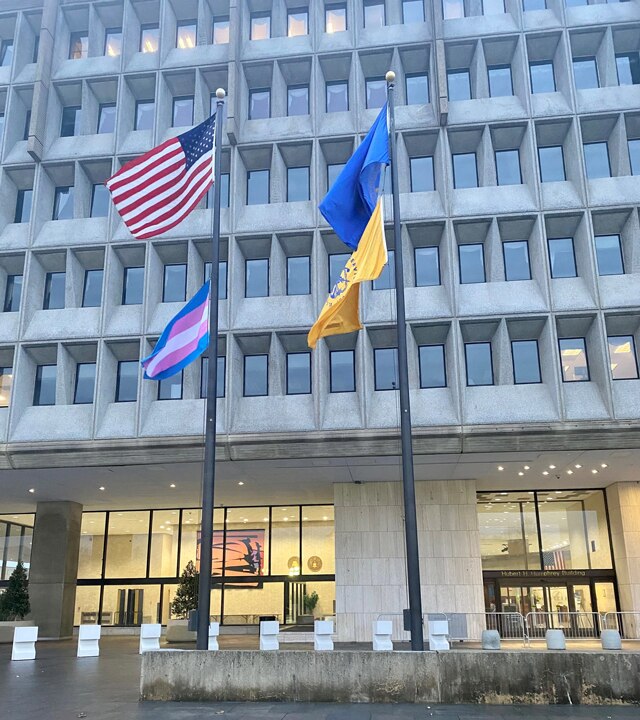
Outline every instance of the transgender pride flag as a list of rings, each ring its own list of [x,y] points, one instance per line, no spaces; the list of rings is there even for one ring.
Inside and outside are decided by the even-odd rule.
[[[207,349],[209,344],[209,303],[210,281],[208,280],[183,309],[169,322],[158,341],[152,354],[140,362],[144,369],[144,379],[162,380],[178,373]]]

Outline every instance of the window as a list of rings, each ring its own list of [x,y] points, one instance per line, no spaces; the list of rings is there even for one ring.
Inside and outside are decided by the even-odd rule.
[[[531,84],[531,90],[533,94],[555,92],[556,88],[553,63],[550,61],[540,61],[538,62],[531,62],[529,65]]]
[[[143,53],[154,53],[158,52],[159,46],[159,25],[144,25],[141,27],[140,40],[140,45],[139,50]]]
[[[493,66],[488,68],[489,90],[491,97],[513,96],[513,92],[512,77],[510,65],[502,65],[500,66]]]
[[[75,390],[74,393],[74,404],[90,404],[94,402],[95,381],[96,373],[96,363],[90,363],[85,362],[76,364]]]
[[[216,398],[223,398],[225,395],[225,380],[226,358],[225,356],[217,356],[217,363]],[[208,357],[203,357],[201,360],[201,381],[200,398],[207,398],[208,382]]]
[[[563,151],[563,146],[538,147],[538,153],[541,182],[561,182],[566,180]]]
[[[262,204],[269,204],[269,194],[270,174],[269,170],[254,170],[247,173],[247,205]]]
[[[354,350],[345,350],[341,351],[330,351],[330,392],[334,393],[343,392],[355,392],[356,387],[355,376],[355,354]]]
[[[0,143],[2,139],[4,134],[5,119],[5,115],[4,113],[0,113]]]
[[[62,113],[62,118],[60,136],[63,137],[69,137],[81,134],[80,133],[81,108],[78,106],[68,107],[64,107]]]
[[[611,176],[611,171],[609,161],[608,142],[595,142],[593,143],[584,143],[583,146],[586,174],[588,179],[606,178]]]
[[[13,380],[13,367],[7,366],[9,367],[0,367],[0,407],[8,407],[11,395]]]
[[[559,340],[560,357],[562,370],[563,382],[585,382],[590,380],[585,338],[566,338]]]
[[[608,342],[609,355],[611,372],[613,380],[636,379],[639,377],[635,344],[634,338],[631,334],[626,336],[610,336],[607,338]]]
[[[183,389],[183,371],[167,378],[158,381],[158,389],[157,400],[178,400],[182,399]]]
[[[520,340],[511,342],[514,376],[514,384],[526,384],[541,383],[541,378],[538,345],[537,340]]]
[[[616,54],[616,61],[618,81],[619,85],[631,85],[640,84],[640,54],[637,52],[632,53]]]
[[[191,49],[196,47],[197,41],[197,22],[195,19],[177,23],[176,44],[176,48],[181,49]]]
[[[107,217],[108,215],[110,204],[110,198],[109,193],[105,185],[101,183],[97,184],[94,184],[92,189],[91,216],[92,218],[99,217]]]
[[[139,305],[143,303],[144,279],[144,267],[125,267],[123,271],[123,282],[122,305]]]
[[[97,130],[98,134],[107,133],[112,133],[115,131],[116,115],[116,103],[110,103],[108,104],[101,104],[99,108],[99,117]]]
[[[397,348],[376,348],[374,351],[374,365],[375,387],[375,391],[389,390],[393,390],[397,389],[399,385],[398,374],[398,365]]]
[[[73,186],[65,186],[61,187],[56,187],[54,198],[54,207],[52,219],[55,220],[64,220],[73,218],[74,190]]]
[[[414,157],[410,158],[410,168],[411,190],[413,192],[435,191],[434,172],[433,157],[429,156],[427,157]]]
[[[347,30],[347,21],[346,4],[342,5],[334,5],[326,6],[325,11],[325,31],[328,33],[333,33]]]
[[[13,40],[3,40],[0,46],[0,67],[10,67],[12,63],[13,53]]]
[[[218,299],[222,300],[227,299],[227,278],[228,264],[226,260],[219,261],[218,274]],[[205,282],[211,278],[211,269],[212,265],[211,262],[206,262],[204,268],[204,280]]]
[[[303,8],[298,9],[293,9],[288,11],[287,22],[287,37],[302,36],[308,35],[308,23],[309,17],[307,9]]]
[[[409,74],[405,76],[406,94],[406,101],[407,105],[424,104],[429,104],[429,96],[428,75],[418,73],[416,74]]]
[[[268,355],[244,355],[244,388],[243,393],[245,397],[260,396],[264,396],[268,395]]]
[[[193,96],[186,96],[182,97],[176,97],[173,101],[173,111],[172,115],[173,119],[173,127],[185,127],[193,124],[193,120],[194,100]]]
[[[286,358],[286,370],[287,374],[286,381],[286,395],[311,394],[311,354],[308,352],[300,352],[298,353],[287,353]]]
[[[531,280],[530,260],[527,241],[508,241],[503,243],[503,250],[505,270],[505,279],[509,281]]]
[[[424,22],[425,19],[424,14],[424,9],[423,0],[403,0],[402,6],[403,14],[403,23],[406,24]]]
[[[267,13],[256,13],[251,14],[250,23],[250,40],[260,40],[269,39],[271,36],[271,16]]]
[[[26,223],[30,221],[30,217],[32,205],[33,191],[31,188],[17,191],[16,206],[14,221],[16,223]]]
[[[468,100],[472,98],[470,76],[469,70],[452,70],[447,72],[447,80],[449,101]]]
[[[547,9],[546,0],[523,0],[523,9],[525,12],[538,10],[542,10]]]
[[[335,182],[345,166],[345,163],[340,163],[336,164],[327,164],[327,187],[330,189]]]
[[[618,234],[612,235],[601,235],[595,237],[595,244],[598,268],[598,274],[602,276],[624,274],[624,266],[620,238]]]
[[[573,59],[573,68],[575,85],[577,89],[582,89],[599,88],[599,83],[596,57],[588,57],[586,58],[577,58]]]
[[[117,367],[115,402],[135,402],[137,398],[138,377],[139,373],[139,362],[135,361],[119,361]]]
[[[351,255],[347,253],[341,253],[339,254],[335,254],[329,255],[329,291],[330,293],[337,282],[338,282],[347,262]]]
[[[476,163],[476,153],[460,153],[453,155],[454,188],[458,189],[463,188],[473,188],[478,187],[478,181]]]
[[[153,129],[155,109],[155,100],[136,101],[135,130],[148,130]]]
[[[119,57],[122,53],[122,47],[123,37],[122,28],[111,28],[106,30],[105,37],[105,42],[104,55],[111,57]]]
[[[310,288],[310,257],[306,256],[287,257],[287,295],[309,295],[311,291]]]
[[[262,259],[249,259],[245,260],[245,298],[266,297],[269,295],[269,261],[267,257]]]
[[[373,290],[383,290],[395,288],[395,253],[392,249],[387,251],[388,258],[388,262],[383,268],[381,273],[377,279],[373,280],[372,285]]]
[[[520,167],[519,150],[504,150],[500,151],[496,151],[495,155],[497,175],[498,185],[508,185],[521,184],[522,180]]]
[[[269,89],[257,89],[249,91],[249,119],[265,119],[270,117],[270,101],[271,97]]]
[[[574,251],[573,238],[550,238],[548,242],[552,278],[562,278],[577,277],[575,257]]]
[[[70,45],[69,58],[75,60],[80,59],[84,59],[88,57],[88,35],[84,32],[72,32],[70,38]]]
[[[505,10],[503,0],[482,0],[482,14],[486,16],[491,15],[504,14]]]
[[[437,388],[446,387],[445,349],[444,345],[427,345],[419,347],[420,388]]]
[[[37,34],[34,39],[34,45],[32,57],[32,63],[37,63],[39,48],[40,40],[40,36],[41,35]]]
[[[628,148],[632,175],[640,175],[640,139],[629,139],[628,142]]]
[[[309,167],[291,167],[287,169],[287,202],[309,201],[310,197],[310,171]]]
[[[28,110],[25,115],[25,122],[23,136],[23,141],[28,141],[29,137],[30,126],[31,116],[31,110]],[[4,121],[4,114],[3,116],[3,123]]]
[[[385,26],[385,6],[384,1],[376,0],[363,0],[364,22],[364,28],[380,28]]]
[[[474,244],[462,244],[458,246],[460,271],[460,282],[463,284],[484,283],[486,280],[485,276],[484,257],[484,247],[482,243]]]
[[[491,342],[474,342],[472,343],[465,343],[465,357],[466,363],[467,385],[471,387],[476,386],[488,386],[494,384],[493,375]]]
[[[57,368],[55,364],[49,365],[38,365],[36,369],[33,406],[48,406],[55,405],[56,395],[56,380]]]
[[[45,285],[43,307],[44,310],[55,309],[63,309],[65,306],[65,272],[47,272],[45,278]]]
[[[416,247],[414,251],[416,287],[431,286],[439,286],[441,282],[440,279],[439,250],[438,246],[432,246],[428,247]]]
[[[288,116],[309,115],[309,85],[301,85],[299,86],[289,86],[287,89],[287,112]]]
[[[5,312],[18,312],[20,308],[23,279],[22,275],[13,274],[7,276],[7,280],[3,310]]]
[[[347,81],[340,81],[336,82],[326,82],[326,112],[328,113],[349,111],[348,86]]]
[[[464,0],[443,0],[443,13],[444,19],[450,19],[463,18],[465,15]]]
[[[162,302],[183,302],[186,298],[186,290],[187,268],[187,264],[165,264],[164,269],[163,296]]]
[[[380,79],[370,78],[366,80],[366,107],[369,109],[378,109],[384,106],[387,99],[387,89],[386,80],[383,78]]]
[[[230,18],[227,16],[222,16],[218,17],[214,17],[213,22],[212,40],[214,45],[221,45],[228,44],[230,40]]]
[[[103,269],[85,270],[82,307],[98,307],[101,305],[103,281]]]
[[[220,180],[220,207],[224,209],[229,207],[229,197],[230,173],[221,173]],[[211,187],[207,193],[206,198],[206,208],[209,209],[213,208],[213,187]]]

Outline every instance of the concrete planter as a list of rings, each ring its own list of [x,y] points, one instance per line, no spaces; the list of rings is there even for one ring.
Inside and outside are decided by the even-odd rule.
[[[14,629],[17,627],[30,627],[34,626],[34,621],[22,621],[4,621],[0,622],[0,643],[12,643],[14,636]]]
[[[312,626],[315,620],[314,615],[308,615],[302,614],[304,615],[298,615],[297,620],[297,625],[308,625]]]
[[[167,643],[182,643],[195,642],[197,633],[188,630],[188,619],[178,619],[176,620],[169,620],[167,624],[166,634],[165,638]]]

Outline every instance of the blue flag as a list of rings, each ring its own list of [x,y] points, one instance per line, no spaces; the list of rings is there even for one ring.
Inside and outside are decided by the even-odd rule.
[[[369,132],[347,163],[323,200],[319,207],[322,214],[345,244],[355,250],[376,206],[381,188],[382,170],[389,162],[389,144],[387,117],[387,105],[386,102]]]

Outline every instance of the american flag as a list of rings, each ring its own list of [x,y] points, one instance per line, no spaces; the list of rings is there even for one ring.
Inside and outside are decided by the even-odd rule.
[[[566,569],[565,554],[564,550],[560,549],[561,550],[547,551],[543,551],[543,560],[544,570],[562,570]]]
[[[137,239],[149,239],[169,230],[179,224],[197,205],[206,194],[214,182],[213,152],[214,148],[215,114],[203,123],[188,131],[163,143],[142,156],[126,164],[106,182],[114,203],[126,226]]]

